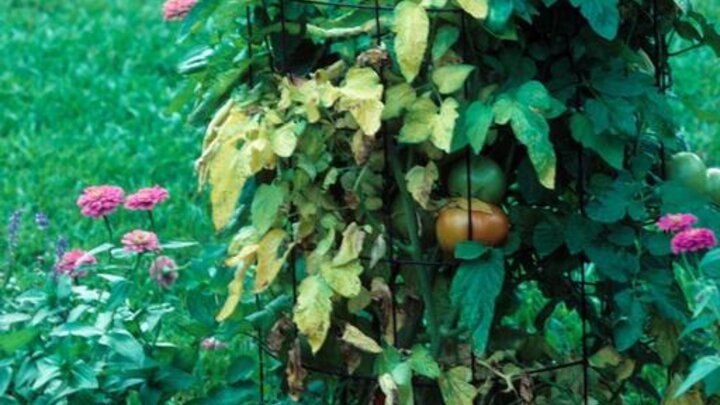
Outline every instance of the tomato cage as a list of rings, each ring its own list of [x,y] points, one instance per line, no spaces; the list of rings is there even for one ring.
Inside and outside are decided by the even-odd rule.
[[[398,155],[396,140],[383,122],[377,136],[381,139],[384,156],[383,207],[384,223],[388,248],[386,257],[379,259],[391,269],[390,287],[393,344],[397,344],[399,337],[396,284],[400,266],[409,266],[420,271],[451,271],[459,265],[458,260],[425,260],[421,257],[404,257],[396,247],[399,233],[392,221],[392,198],[398,191],[394,183],[388,180],[393,178],[391,161]],[[554,363],[539,367],[523,370],[523,375],[530,376],[555,372],[566,369],[576,369],[581,381],[581,401],[588,405],[590,398],[590,357],[592,334],[589,321],[593,283],[587,279],[587,270],[591,264],[582,252],[577,257],[576,268],[561,288],[576,304],[581,321],[581,354],[574,359],[561,363]],[[289,75],[286,66],[288,56],[286,46],[289,40],[291,19],[287,17],[287,3],[299,3],[319,8],[331,8],[363,10],[373,14],[375,23],[373,35],[375,48],[382,49],[387,33],[382,30],[381,20],[384,14],[394,12],[394,7],[381,4],[380,0],[374,0],[373,4],[360,4],[315,0],[279,0],[276,4],[279,21],[279,49],[275,50],[280,57],[273,60],[273,52],[269,52],[269,62],[276,74]],[[652,11],[655,22],[654,54],[652,58],[656,68],[656,85],[662,92],[672,84],[666,60],[667,44],[657,25],[659,11],[656,0]],[[577,196],[577,212],[585,217],[587,176],[585,172],[587,155],[579,143],[575,150],[579,174],[573,189]],[[332,368],[314,365],[309,361],[302,364],[304,370],[345,381],[377,381],[378,375],[350,373],[340,367]],[[278,356],[264,344],[265,335],[259,327],[255,336],[259,369],[258,403],[264,404],[266,388],[265,370],[267,357]],[[246,13],[248,59],[252,60],[255,51],[252,40],[257,37],[253,7],[247,6]],[[461,21],[461,39],[466,37],[467,16],[461,8],[449,7],[445,8],[426,8],[427,13],[456,15]],[[464,147],[465,172],[468,205],[471,205],[472,191],[471,177],[473,151],[469,145]],[[298,284],[296,264],[297,249],[293,249],[287,264],[292,280],[292,303],[296,304],[298,296]],[[472,383],[479,383],[478,364],[474,350],[470,350],[467,361],[472,373]],[[412,385],[415,390],[432,389],[438,383],[422,377],[414,377]],[[247,76],[249,88],[253,87],[255,78],[252,63],[249,63]],[[661,177],[665,178],[665,149],[661,142]],[[386,67],[382,61],[375,66],[384,88],[385,82],[382,72]],[[468,236],[473,234],[473,213],[468,209]],[[583,101],[579,92],[575,96],[574,104],[580,109]],[[254,299],[259,310],[264,304],[261,295],[257,294]],[[461,41],[464,57],[468,51],[466,41]],[[633,152],[625,148],[625,162]],[[360,257],[364,261],[369,262],[378,258]],[[348,398],[340,398],[341,403],[348,403]],[[467,82],[463,92],[468,96]],[[265,40],[265,46],[271,46]]]

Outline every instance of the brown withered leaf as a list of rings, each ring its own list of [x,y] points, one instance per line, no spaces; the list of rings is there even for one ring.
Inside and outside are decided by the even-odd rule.
[[[376,138],[365,135],[361,130],[357,130],[354,134],[352,138],[351,145],[351,149],[355,162],[359,165],[363,165],[367,162],[370,155],[373,150],[376,143]]]
[[[271,329],[267,337],[267,345],[270,350],[276,353],[281,350],[283,344],[292,331],[294,327],[293,323],[288,317],[283,317],[278,319]]]
[[[387,50],[379,47],[375,47],[377,48],[372,48],[364,52],[357,56],[356,62],[359,67],[370,67],[376,70],[380,70],[382,67],[391,65],[389,54]]]
[[[389,287],[382,278],[377,277],[372,280],[370,293],[373,300],[380,302],[380,308],[383,315],[382,323],[383,335],[387,344],[394,344],[394,337],[393,322],[396,322],[395,329],[400,330],[404,324],[406,317],[406,313],[402,308],[396,307],[394,321],[393,318],[393,300],[392,293]]]
[[[307,375],[307,371],[302,366],[302,359],[301,348],[299,339],[296,339],[292,347],[288,352],[288,359],[286,369],[286,373],[289,393],[291,397],[295,402],[299,402],[304,391],[304,380]]]

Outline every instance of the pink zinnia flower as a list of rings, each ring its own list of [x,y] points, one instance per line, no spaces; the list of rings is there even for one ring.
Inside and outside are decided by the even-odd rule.
[[[219,340],[214,337],[209,337],[204,339],[201,343],[201,347],[206,350],[219,350],[227,348],[227,344]]]
[[[711,248],[717,245],[717,241],[715,233],[711,230],[706,228],[698,228],[694,229],[689,229],[682,231],[675,235],[671,241],[672,252],[677,255],[683,253],[690,252],[694,252]]]
[[[196,4],[198,0],[167,0],[163,5],[163,16],[164,20],[168,21],[177,20],[183,20]]]
[[[65,274],[74,277],[81,277],[86,275],[86,272],[78,272],[77,270],[83,266],[97,264],[96,258],[83,250],[77,249],[66,252],[54,266],[55,271],[60,274]]]
[[[154,209],[156,205],[164,201],[169,198],[169,192],[164,188],[159,186],[155,186],[150,188],[142,188],[135,193],[127,197],[125,204],[125,208],[132,210],[144,210],[148,211]]]
[[[167,256],[158,256],[151,265],[149,269],[149,274],[150,278],[156,281],[158,285],[164,288],[170,287],[178,279],[177,264],[173,259]]]
[[[143,253],[147,252],[160,250],[158,239],[156,234],[152,232],[141,230],[134,230],[127,233],[122,237],[122,243],[126,251],[131,252]]]
[[[96,219],[107,215],[113,212],[119,205],[123,203],[124,197],[124,192],[122,188],[115,186],[103,185],[101,186],[93,186],[85,188],[77,201],[77,205],[81,208],[82,215],[94,218]]]
[[[671,233],[675,233],[680,232],[686,230],[690,228],[697,223],[698,219],[695,215],[691,214],[666,214],[657,221],[657,225],[659,229],[665,232]]]

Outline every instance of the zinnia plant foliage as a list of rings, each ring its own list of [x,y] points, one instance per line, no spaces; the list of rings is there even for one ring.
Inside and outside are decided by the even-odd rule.
[[[353,1],[360,9],[290,1],[246,2],[202,0],[184,18],[181,40],[195,47],[180,68],[189,78],[175,105],[192,100],[191,121],[208,126],[197,168],[201,187],[208,187],[214,226],[228,238],[226,265],[227,296],[215,309],[216,327],[259,338],[266,355],[285,364],[267,371],[268,378],[285,379],[284,385],[265,388],[265,401],[316,403],[416,403],[435,404],[579,403],[583,393],[582,366],[528,375],[526,371],[589,358],[588,391],[594,403],[712,403],[720,390],[717,327],[720,318],[715,230],[720,229],[720,216],[706,185],[704,163],[671,158],[687,146],[678,138],[667,103],[667,42],[679,36],[720,50],[718,31],[686,2],[669,0],[535,0],[383,2],[377,16],[371,1]],[[468,159],[480,159],[464,193],[454,184],[465,184],[464,170],[450,170]],[[367,377],[354,380],[331,378],[323,371]],[[582,294],[580,271],[585,272],[587,294]],[[581,317],[585,318],[587,335],[583,346]]]

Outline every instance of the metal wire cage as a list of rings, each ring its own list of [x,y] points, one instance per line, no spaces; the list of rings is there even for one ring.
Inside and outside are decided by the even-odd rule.
[[[592,334],[589,329],[588,312],[590,289],[595,284],[587,280],[588,259],[580,253],[577,258],[577,266],[568,283],[570,287],[580,292],[580,317],[582,321],[581,354],[578,358],[564,363],[549,364],[543,367],[524,370],[525,375],[532,375],[555,372],[562,369],[577,368],[582,377],[581,399],[585,405],[590,402],[590,385],[589,342]],[[372,4],[359,4],[314,0],[278,0],[280,27],[280,50],[283,63],[272,62],[278,74],[287,74],[284,65],[288,33],[286,10],[286,3],[302,3],[321,7],[365,10],[374,14],[375,24],[374,40],[376,46],[382,46],[384,36],[380,21],[383,13],[393,12],[394,8],[380,4],[380,0],[374,0]],[[383,201],[386,233],[388,244],[388,257],[383,259],[391,270],[390,286],[392,301],[392,331],[396,343],[398,333],[396,287],[395,283],[400,265],[437,269],[458,266],[458,261],[426,261],[398,256],[394,248],[397,240],[397,231],[393,225],[390,201]],[[669,69],[666,62],[667,44],[657,24],[659,14],[657,0],[654,0],[652,12],[655,23],[655,51],[653,57],[656,68],[656,85],[661,92],[670,86]],[[381,137],[385,160],[385,175],[383,199],[389,198],[394,191],[388,179],[393,177],[387,162],[396,156],[396,146],[394,136],[382,127],[377,135]],[[585,217],[586,193],[586,154],[579,144],[576,152],[579,175],[575,187],[578,203],[577,212]],[[262,330],[258,328],[256,337],[258,350],[259,376],[258,404],[266,403],[265,395],[267,382],[265,376],[266,356],[276,356],[263,344],[264,338]],[[303,368],[308,371],[343,380],[377,380],[377,375],[350,374],[340,368],[332,369],[303,364]],[[248,6],[246,10],[248,56],[251,60],[253,56],[254,21],[252,8]],[[466,14],[461,8],[427,8],[427,12],[436,14],[451,13],[460,17],[462,36],[466,29]],[[463,152],[466,170],[468,204],[472,194],[471,171],[472,150],[468,145]],[[295,251],[288,262],[292,279],[293,304],[297,301],[297,287]],[[473,382],[477,382],[476,355],[471,351],[469,367],[472,371]],[[412,383],[415,388],[434,386],[434,382],[417,377]],[[251,63],[247,72],[250,88],[254,83],[254,73]],[[473,217],[468,208],[468,235],[472,235]],[[664,178],[665,147],[661,144],[662,172]],[[461,44],[463,56],[469,52],[464,40]],[[256,305],[262,309],[262,298],[256,294]],[[578,108],[583,104],[578,93],[575,102]],[[464,91],[466,98],[468,91],[466,84]],[[381,70],[378,74],[383,81],[383,75]]]

